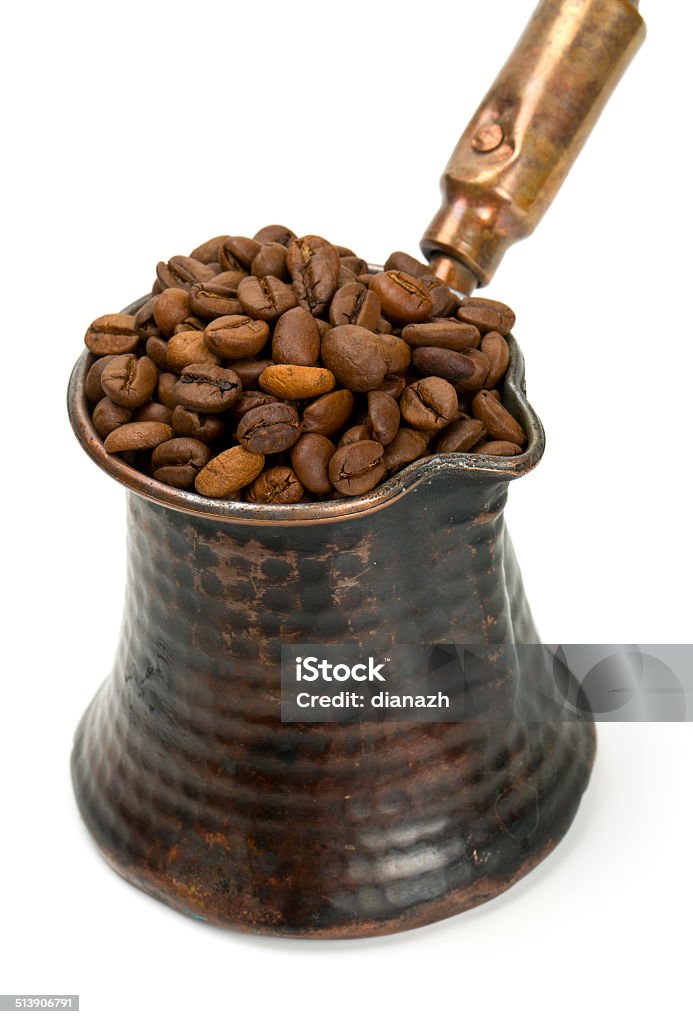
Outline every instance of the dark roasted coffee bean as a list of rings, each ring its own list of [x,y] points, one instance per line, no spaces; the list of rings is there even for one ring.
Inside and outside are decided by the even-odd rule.
[[[340,258],[336,249],[322,237],[314,235],[308,235],[293,240],[288,246],[286,257],[286,265],[291,277],[298,304],[317,317],[321,316],[328,308],[336,289],[340,271]]]
[[[169,407],[157,402],[150,401],[139,407],[134,412],[132,418],[133,422],[147,421],[164,423],[168,425],[172,425],[172,420],[173,412]]]
[[[178,403],[193,411],[205,413],[218,413],[230,408],[236,401],[242,389],[241,380],[233,370],[201,363],[187,366],[182,372],[180,377],[173,389],[173,393]]]
[[[139,358],[133,355],[122,355],[114,358],[104,369],[101,376],[101,383],[105,394],[116,404],[128,409],[133,409],[146,403],[151,399],[158,381],[158,371],[152,360],[146,356]]]
[[[463,380],[459,380],[455,382],[455,387],[458,392],[475,391],[483,387],[490,368],[490,360],[484,353],[476,349],[466,349],[459,353],[455,353],[455,355],[463,356],[472,362],[475,368],[474,374],[470,377]]]
[[[339,440],[337,447],[341,448],[354,443],[362,441],[368,441],[372,440],[370,430],[368,424],[367,423],[357,424],[349,428],[342,436]]]
[[[164,372],[159,375],[159,379],[157,387],[157,400],[173,410],[178,403],[173,392],[174,387],[179,379],[177,375],[169,372]]]
[[[419,431],[406,427],[399,430],[393,441],[387,446],[384,456],[384,461],[388,472],[393,473],[425,455],[427,447],[427,437]]]
[[[157,296],[153,296],[140,307],[135,315],[135,326],[141,338],[146,339],[152,335],[159,335],[160,331],[153,314],[154,304]]]
[[[499,332],[491,331],[485,335],[481,343],[481,352],[489,359],[490,367],[484,383],[484,387],[493,389],[506,372],[509,364],[509,348],[505,339]]]
[[[296,237],[295,233],[283,225],[271,224],[262,228],[254,235],[254,239],[261,244],[266,244],[272,242],[277,242],[287,247]]]
[[[342,286],[335,294],[330,305],[329,312],[330,323],[334,326],[345,324],[354,324],[375,332],[380,316],[380,301],[375,293],[356,281]]]
[[[214,278],[210,281],[193,285],[189,293],[191,308],[194,314],[210,321],[223,316],[242,313],[242,307],[237,297],[237,286],[245,275],[240,271],[236,272],[231,271]],[[238,275],[236,283],[227,285],[215,283],[222,277],[230,277]]]
[[[275,364],[264,370],[259,379],[260,388],[269,393],[283,399],[308,399],[317,397],[333,390],[335,383],[335,378],[328,368],[318,367],[282,364]]]
[[[407,379],[404,374],[398,375],[387,375],[377,390],[381,391],[398,400],[407,385]]]
[[[279,401],[275,396],[260,391],[244,390],[239,397],[233,409],[233,413],[239,420],[248,412],[259,407],[275,403]]]
[[[135,352],[140,343],[140,336],[135,326],[135,317],[127,314],[110,314],[98,318],[92,322],[85,335],[85,343],[88,349],[97,356],[118,355]]]
[[[184,488],[192,487],[198,472],[210,459],[212,454],[208,446],[202,442],[190,437],[175,437],[157,446],[152,453],[152,465],[154,478],[169,485]]]
[[[329,463],[329,477],[333,487],[343,495],[358,495],[366,493],[379,483],[386,471],[383,446],[373,440],[363,440],[338,448]]]
[[[153,315],[157,325],[166,338],[171,336],[178,324],[185,320],[191,311],[190,295],[187,290],[180,288],[167,288],[155,297],[153,304]]]
[[[385,362],[387,375],[403,373],[410,365],[412,356],[411,349],[401,338],[388,334],[383,335],[377,335],[378,348]]]
[[[407,423],[416,428],[424,430],[439,430],[446,426],[457,414],[457,394],[449,382],[437,376],[428,376],[407,387],[403,393],[400,402],[401,413]]]
[[[420,261],[401,251],[394,251],[385,262],[384,267],[384,271],[401,271],[415,278],[419,278],[425,275],[430,275],[430,267]]]
[[[478,346],[480,339],[480,331],[472,325],[463,324],[456,320],[442,319],[434,322],[407,325],[402,332],[402,339],[413,348],[424,347],[435,347],[458,351],[467,348]]]
[[[187,366],[193,363],[207,363],[211,365],[219,365],[222,359],[205,344],[205,334],[201,331],[187,331],[173,335],[168,344],[167,351],[167,360],[169,368],[173,371],[179,373]]]
[[[271,360],[263,359],[247,359],[245,360],[237,360],[231,361],[228,365],[238,374],[244,389],[253,390],[259,389],[259,379],[265,369],[274,365]]]
[[[194,482],[195,489],[201,494],[208,497],[222,498],[242,489],[253,481],[263,469],[265,460],[263,455],[247,451],[240,444],[222,452],[206,464],[197,475]]]
[[[130,421],[132,414],[131,410],[115,405],[109,398],[105,397],[98,402],[92,413],[92,421],[96,431],[102,439],[106,438],[112,431]]]
[[[238,441],[250,451],[265,454],[271,454],[285,451],[292,447],[301,434],[299,415],[293,407],[283,403],[277,402],[257,407],[245,413],[238,425],[237,432]]]
[[[172,427],[158,422],[130,422],[116,428],[105,439],[104,446],[107,452],[111,453],[140,451],[154,448],[173,437]]]
[[[526,435],[522,427],[491,391],[481,390],[475,396],[472,403],[473,412],[475,417],[482,421],[493,440],[508,441],[523,447],[527,440]]]
[[[156,272],[158,285],[163,290],[170,288],[189,288],[194,282],[206,280],[214,276],[214,271],[205,264],[190,257],[178,255],[173,257],[167,262],[162,261],[157,264]]]
[[[351,255],[353,256],[340,256],[340,261],[343,267],[354,273],[357,277],[362,274],[368,273],[368,266],[367,262],[359,257]],[[336,246],[337,252],[341,252],[341,247]]]
[[[488,435],[486,429],[481,421],[473,418],[464,418],[452,424],[441,432],[436,438],[434,444],[434,451],[440,453],[453,453],[468,452]]]
[[[245,236],[227,236],[219,246],[218,256],[219,262],[224,270],[233,270],[242,269],[249,271],[253,259],[261,247],[261,243]]]
[[[253,503],[270,504],[292,504],[302,501],[304,496],[304,488],[294,471],[289,466],[276,466],[263,471],[247,489],[245,493],[245,499]]]
[[[522,448],[517,444],[507,441],[494,440],[496,441],[486,442],[479,444],[472,450],[476,453],[489,455],[502,456],[514,456],[522,453]]]
[[[105,393],[101,381],[101,375],[106,366],[116,357],[114,356],[105,356],[96,360],[91,366],[86,376],[85,383],[85,393],[87,398],[90,403],[95,404],[105,397]]]
[[[365,328],[346,324],[331,329],[325,335],[322,342],[321,353],[323,363],[331,370],[339,383],[355,392],[366,392],[381,385],[388,370],[387,364],[380,349],[378,336]]]
[[[515,323],[515,315],[511,308],[499,301],[474,296],[462,299],[456,315],[460,320],[478,327],[481,332],[496,331],[504,336],[510,333]]]
[[[272,323],[280,317],[283,313],[297,305],[296,295],[289,285],[272,276],[261,278],[247,276],[238,286],[238,297],[245,312],[250,316]]]
[[[190,253],[190,258],[205,264],[209,264],[217,261],[219,248],[228,236],[220,235],[212,238],[198,246]]]
[[[145,349],[147,355],[161,371],[165,371],[169,370],[167,355],[168,342],[163,338],[153,335],[147,338]]]
[[[176,435],[191,437],[208,445],[214,444],[223,434],[225,425],[223,419],[212,415],[204,415],[187,409],[181,405],[177,405],[172,411],[172,425]]]
[[[428,289],[414,277],[401,271],[385,271],[376,275],[369,285],[379,297],[384,315],[395,323],[404,324],[420,322],[429,317],[432,307],[432,301]]]
[[[319,361],[321,338],[318,322],[308,311],[301,307],[296,307],[284,313],[276,323],[272,338],[272,358],[277,363],[311,366]]]
[[[367,424],[369,428],[371,438],[385,447],[394,440],[400,425],[400,411],[397,401],[381,390],[375,390],[368,393],[367,399],[368,407],[368,417]]]
[[[412,360],[414,367],[423,376],[434,376],[441,377],[453,383],[470,380],[476,375],[476,364],[465,354],[447,349],[430,347],[421,347],[414,349]]]
[[[353,394],[348,389],[339,389],[323,396],[306,406],[303,413],[302,430],[306,433],[316,433],[329,436],[341,430],[347,422],[353,410],[354,404]]]
[[[302,436],[291,449],[291,462],[295,473],[301,483],[308,491],[320,496],[328,494],[332,488],[328,472],[329,462],[336,449],[333,443],[325,436],[313,433]]]
[[[204,340],[207,348],[216,355],[228,359],[245,359],[258,355],[264,347],[269,337],[269,328],[266,321],[242,314],[238,315],[221,316],[207,325],[204,332]]]
[[[459,304],[460,299],[434,275],[422,275],[420,279],[421,283],[427,286],[432,302],[431,317],[448,317],[454,315]]]
[[[286,280],[288,275],[286,264],[286,258],[287,250],[285,246],[277,242],[270,242],[262,245],[251,264],[250,273],[257,277],[273,276],[281,280]]]

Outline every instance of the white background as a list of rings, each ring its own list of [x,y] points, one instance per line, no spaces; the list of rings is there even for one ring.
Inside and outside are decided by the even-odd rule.
[[[557,853],[507,895],[459,918],[399,937],[344,943],[304,943],[239,936],[191,922],[143,896],[109,871],[77,818],[67,770],[72,731],[109,665],[117,636],[124,579],[124,498],[120,488],[90,463],[70,434],[64,407],[65,385],[89,322],[148,291],[156,262],[222,232],[250,234],[271,220],[320,234],[381,262],[395,247],[412,251],[438,205],[437,180],[453,145],[530,14],[530,0],[317,3],[38,2],[6,11],[0,74],[4,102],[3,215],[3,576],[5,583],[1,745],[0,992],[79,992],[85,1021],[151,1020],[359,1021],[484,1020],[493,1021],[688,1020],[689,962],[692,736],[688,725],[603,726],[596,771],[576,823]],[[612,100],[563,190],[535,235],[510,252],[487,294],[507,300],[519,314],[516,332],[527,358],[529,394],[547,429],[548,447],[540,468],[512,488],[507,518],[539,628],[550,643],[691,642],[690,468],[691,464],[690,47],[693,19],[688,5],[643,4],[650,36]]]

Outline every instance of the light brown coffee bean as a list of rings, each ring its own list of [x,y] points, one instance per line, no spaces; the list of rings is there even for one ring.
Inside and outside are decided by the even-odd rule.
[[[220,245],[218,252],[218,258],[223,270],[233,270],[242,269],[249,271],[252,261],[261,248],[261,243],[245,236],[227,236]]]
[[[267,276],[272,276],[285,281],[288,276],[286,261],[287,248],[279,242],[270,242],[262,245],[260,249],[253,259],[250,270],[251,274],[259,278]]]
[[[424,347],[437,347],[459,352],[464,349],[478,347],[480,340],[480,333],[477,327],[454,320],[443,319],[433,322],[407,325],[402,332],[402,339],[413,348]]]
[[[303,432],[321,434],[328,437],[342,429],[350,417],[354,407],[354,396],[348,389],[340,389],[331,392],[315,400],[304,408],[302,426]]]
[[[381,391],[398,400],[407,385],[407,377],[402,373],[401,375],[390,375],[386,376],[383,382],[377,390]]]
[[[312,493],[320,496],[328,494],[332,490],[332,486],[328,472],[329,463],[336,449],[333,443],[326,436],[310,433],[303,436],[298,440],[291,450],[291,462],[295,473],[304,488]]]
[[[434,451],[440,453],[453,453],[468,452],[488,435],[486,429],[481,421],[473,418],[464,418],[452,424],[441,432],[436,438],[434,444]]]
[[[272,323],[280,317],[283,313],[297,305],[296,295],[290,286],[277,278],[270,276],[262,278],[248,276],[242,280],[238,287],[238,297],[245,313],[254,318]]]
[[[400,251],[394,251],[386,260],[384,266],[384,271],[402,271],[410,276],[417,278],[426,275],[430,275],[430,267],[404,252]]]
[[[129,409],[133,409],[146,403],[151,399],[158,381],[158,372],[154,363],[146,356],[138,358],[131,354],[114,357],[104,369],[101,376],[101,384],[106,395],[116,404]]]
[[[176,435],[193,438],[202,442],[207,445],[212,445],[222,436],[225,426],[224,421],[219,417],[201,414],[187,409],[181,405],[177,405],[172,411],[172,417],[171,424]]]
[[[173,333],[177,325],[186,319],[191,311],[190,295],[187,290],[180,288],[167,288],[155,297],[153,304],[153,315],[157,325],[163,334],[168,337]]]
[[[146,340],[151,335],[160,335],[160,330],[154,318],[153,311],[156,296],[151,296],[137,311],[135,315],[135,326],[141,338]]]
[[[162,289],[179,287],[188,288],[195,282],[208,280],[216,274],[208,265],[188,256],[178,255],[171,258],[167,263],[162,261],[157,266],[157,281]]]
[[[515,313],[505,304],[499,301],[471,296],[462,300],[456,314],[460,320],[478,327],[481,332],[496,331],[504,336],[510,333],[515,323]]]
[[[134,411],[132,418],[133,422],[147,421],[164,423],[168,425],[172,425],[172,421],[173,411],[169,408],[161,403],[150,401],[141,406]]]
[[[412,360],[414,366],[418,372],[424,376],[434,376],[441,377],[453,383],[470,380],[475,377],[477,368],[475,362],[463,353],[448,349],[433,347],[421,347],[414,349]]]
[[[264,470],[246,490],[245,495],[246,500],[254,503],[269,504],[293,504],[302,501],[305,493],[302,484],[293,470],[287,466],[276,466],[271,468]]]
[[[178,381],[173,388],[173,393],[178,403],[196,412],[209,413],[218,413],[230,408],[236,401],[242,390],[241,380],[233,370],[202,363],[190,365],[184,368]]]
[[[173,410],[178,403],[174,394],[174,388],[179,378],[178,376],[172,373],[165,372],[160,374],[157,387],[157,398],[159,402]]]
[[[352,426],[343,434],[338,443],[337,447],[341,448],[354,443],[362,441],[368,441],[372,440],[369,426],[365,423]]]
[[[213,278],[210,282],[194,284],[189,293],[189,298],[192,311],[196,316],[208,320],[213,320],[220,317],[242,313],[242,307],[237,297],[237,284],[246,277],[242,271],[235,272],[231,271]],[[235,284],[221,284],[217,283],[221,277],[237,279]]]
[[[127,314],[109,314],[98,318],[92,322],[85,335],[85,343],[88,349],[97,356],[118,355],[132,353],[137,349],[140,343],[140,335],[135,326],[135,317]]]
[[[286,265],[291,277],[298,304],[317,317],[321,316],[328,308],[336,289],[341,266],[338,251],[328,242],[318,235],[307,235],[300,238],[296,238],[287,246]]]
[[[491,331],[485,335],[481,343],[481,351],[488,358],[490,367],[484,383],[485,388],[493,388],[502,378],[508,369],[510,354],[507,342],[499,332]]]
[[[189,437],[175,437],[157,446],[152,453],[152,465],[154,478],[169,485],[184,488],[192,487],[196,476],[200,469],[208,463],[212,454],[208,446],[196,439]]]
[[[380,348],[378,336],[364,328],[355,325],[345,324],[331,329],[325,335],[322,342],[321,355],[324,365],[330,369],[339,383],[355,392],[366,392],[381,385],[389,369]]]
[[[481,390],[473,398],[472,406],[475,418],[480,419],[493,439],[503,441],[508,441],[523,447],[528,439],[522,427],[512,415],[489,390]]]
[[[343,265],[340,259],[340,270],[337,282],[337,290],[338,290],[345,285],[351,283],[359,283],[357,275],[355,274]]]
[[[381,308],[380,301],[375,293],[357,281],[342,286],[336,291],[329,308],[329,315],[330,323],[334,326],[345,324],[354,324],[374,332],[378,324]]]
[[[198,246],[189,254],[191,259],[207,264],[217,261],[219,248],[228,236],[220,235],[212,238]]]
[[[243,360],[234,360],[229,362],[228,366],[233,369],[240,379],[244,389],[252,390],[259,388],[259,379],[264,370],[274,365],[271,360],[263,359],[247,359]]]
[[[385,474],[384,451],[383,446],[372,440],[363,440],[337,449],[330,461],[328,470],[330,480],[334,488],[341,494],[350,496],[364,494],[378,484]]]
[[[250,358],[259,354],[264,347],[269,337],[269,327],[265,321],[242,314],[218,317],[206,326],[204,333],[204,340],[207,348],[217,356],[232,360]]]
[[[272,224],[263,227],[254,235],[254,239],[261,244],[266,244],[272,242],[277,242],[287,247],[296,237],[295,233],[285,226],[277,224]]]
[[[191,331],[203,331],[206,325],[204,320],[191,314],[174,328],[174,335]]]
[[[263,455],[250,452],[238,445],[225,450],[210,460],[198,473],[194,482],[195,489],[205,497],[222,498],[245,487],[253,481],[263,469],[265,460]]]
[[[276,364],[264,370],[259,379],[259,386],[267,392],[280,398],[289,399],[302,399],[313,398],[331,391],[335,385],[335,378],[329,369],[321,367],[313,367],[284,364]]]
[[[92,422],[96,431],[101,438],[105,439],[112,431],[130,421],[132,414],[131,410],[115,405],[109,398],[104,397],[97,404],[92,413]]]
[[[428,289],[414,277],[401,271],[393,270],[377,274],[370,283],[370,287],[379,297],[384,315],[395,323],[404,324],[420,322],[425,320],[431,315],[432,301]]]
[[[201,331],[187,331],[176,334],[169,340],[167,350],[167,362],[172,371],[179,373],[187,366],[193,363],[199,364],[204,363],[212,365],[220,365],[221,359],[218,355],[211,351],[205,342],[205,334]]]
[[[445,317],[454,316],[459,303],[459,298],[436,277],[433,275],[422,275],[420,278],[421,283],[427,287],[432,301],[431,317]]]
[[[91,366],[87,374],[85,381],[85,393],[87,398],[90,403],[95,404],[101,400],[105,395],[101,381],[101,376],[104,369],[116,356],[105,356],[96,360]]]
[[[357,277],[362,274],[368,273],[368,265],[366,261],[361,258],[354,255],[341,255],[343,247],[335,246],[340,255],[340,262],[342,266],[354,273]]]
[[[400,402],[401,413],[407,423],[416,428],[427,430],[439,430],[446,426],[457,414],[457,395],[452,385],[442,378],[435,376],[428,376],[407,387],[403,393]]]
[[[400,426],[400,412],[398,402],[383,391],[375,390],[369,392],[367,397],[368,409],[368,416],[367,425],[369,429],[371,438],[385,447],[393,441]]]
[[[272,359],[277,363],[311,366],[317,364],[320,353],[321,335],[317,320],[303,307],[296,307],[284,313],[278,320],[274,328],[272,339]]]
[[[167,356],[167,352],[168,342],[164,338],[153,335],[147,338],[145,349],[146,353],[161,371],[169,371]]]
[[[110,453],[142,451],[154,448],[173,437],[173,430],[169,425],[157,422],[130,422],[118,427],[107,435],[104,444],[105,450]]]
[[[394,439],[385,449],[384,460],[388,472],[393,473],[424,456],[427,449],[427,438],[422,432],[405,427],[400,429]]]
[[[498,456],[504,456],[509,457],[521,454],[523,449],[519,445],[506,441],[495,440],[479,444],[471,450],[475,453]]]
[[[301,434],[299,416],[294,408],[284,403],[275,402],[265,405],[259,406],[245,413],[238,425],[237,432],[238,441],[248,450],[262,454],[272,454],[285,451],[292,447]]]

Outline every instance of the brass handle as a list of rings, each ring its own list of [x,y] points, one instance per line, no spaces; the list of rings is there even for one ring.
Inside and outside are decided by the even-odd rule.
[[[552,201],[616,85],[645,36],[645,25],[637,10],[637,0],[541,0],[518,43],[456,146],[440,182],[444,202],[420,243],[435,273],[449,284],[466,293],[489,282],[509,245],[531,233]]]

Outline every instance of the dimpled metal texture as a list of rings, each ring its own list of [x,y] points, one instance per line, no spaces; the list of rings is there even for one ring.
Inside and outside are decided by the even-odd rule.
[[[490,643],[538,641],[503,518],[507,481],[475,480],[444,472],[425,478],[396,501],[359,518],[319,521],[303,527],[219,521],[164,507],[134,493],[128,494],[128,580],[124,619],[115,665],[78,727],[73,755],[73,779],[82,817],[108,860],[126,879],[180,911],[217,924],[282,936],[345,937],[376,935],[423,925],[473,907],[507,889],[549,853],[566,832],[587,783],[594,754],[594,727],[583,723],[524,724],[444,723],[284,724],[280,721],[280,643],[346,642],[388,637],[394,642]]]

